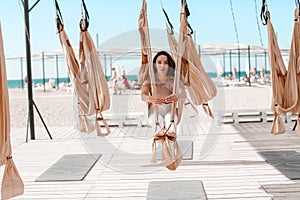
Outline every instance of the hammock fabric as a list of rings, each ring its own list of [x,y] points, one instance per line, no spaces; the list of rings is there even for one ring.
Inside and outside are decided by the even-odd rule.
[[[191,35],[189,32],[189,27],[187,19],[189,13],[186,2],[187,1],[183,0],[182,3],[180,19],[180,35],[178,43],[177,58],[177,66],[181,65],[181,74],[185,83],[188,87],[187,88],[193,104],[198,105],[203,105],[204,110],[208,115],[212,116],[212,113],[209,107],[207,102],[215,97],[217,93],[216,87],[212,80],[205,71],[203,67],[196,48]]]
[[[104,74],[102,68],[95,46],[90,35],[85,26],[86,19],[82,19],[81,22],[85,25],[81,25],[80,42],[80,47],[79,51],[80,59],[80,63],[82,71],[86,70],[88,79],[85,81],[88,86],[89,96],[89,103],[87,115],[91,115],[96,114],[96,124],[95,124],[98,136],[105,136],[109,134],[110,130],[106,121],[102,116],[102,112],[110,108],[110,100],[109,91],[106,79]],[[102,121],[106,129],[106,133],[101,133],[101,128],[99,122]]]
[[[107,110],[110,106],[110,102],[108,86],[95,47],[90,35],[87,30],[88,26],[88,22],[87,18],[82,18],[80,25],[81,30],[80,37],[80,65],[79,65],[74,53],[74,52],[66,33],[65,33],[61,15],[57,2],[55,0],[57,13],[57,26],[63,51],[68,68],[70,77],[73,81],[75,93],[77,97],[78,105],[79,127],[79,131],[88,133],[96,129],[98,136],[107,136],[110,132],[108,125],[102,115],[102,111]],[[106,133],[101,133],[99,121],[102,121],[106,129]],[[88,116],[95,115],[95,124],[94,126],[91,120]],[[88,17],[85,5],[83,0],[83,5],[86,13],[86,17]]]
[[[59,37],[60,41],[68,68],[69,75],[71,80],[72,80],[74,87],[74,91],[77,98],[78,107],[79,127],[79,131],[87,133],[91,132],[96,129],[95,128],[92,123],[90,119],[87,117],[86,113],[88,113],[89,105],[89,101],[88,88],[86,83],[82,82],[81,81],[79,64],[78,63],[71,44],[65,31],[64,30],[64,26],[57,21],[58,25]]]
[[[300,103],[299,99],[300,89],[300,75],[300,54],[299,50],[300,46],[300,31],[299,12],[299,8],[296,8],[294,14],[294,27],[292,41],[290,49],[290,55],[289,59],[288,70],[285,85],[283,101],[283,105],[282,106],[281,111],[287,113],[287,112],[298,113],[299,116],[300,110]],[[300,134],[300,129],[298,125],[297,128],[297,133]],[[300,119],[298,116],[297,124],[299,125],[300,123]]]
[[[141,66],[138,73],[138,81],[140,85],[141,85],[148,80],[150,80],[151,88],[151,94],[155,96],[157,92],[156,89],[156,84],[155,80],[153,67],[152,62],[152,55],[150,42],[150,38],[148,22],[147,15],[147,5],[146,0],[143,0],[142,8],[139,16],[138,23],[141,41],[142,53],[142,59]],[[161,165],[166,166],[170,170],[175,170],[180,163],[182,159],[182,155],[179,146],[175,140],[173,146],[177,148],[174,150],[174,155],[173,157],[170,148],[170,146],[166,137],[167,137],[165,134],[164,137],[157,138],[153,137],[152,150],[153,155],[151,161],[152,162],[156,162],[155,156],[156,150],[156,142],[160,142],[162,146],[162,161]],[[154,105],[156,116],[156,123],[158,118],[157,111],[158,107]],[[148,115],[149,113],[149,102],[148,104]],[[163,129],[164,133],[168,131]],[[180,120],[178,117],[178,121]],[[157,130],[157,124],[156,127]]]
[[[294,13],[295,13],[294,27],[292,40],[290,50],[290,55],[289,59],[287,75],[285,83],[283,100],[283,104],[281,109],[284,113],[285,112],[299,113],[300,109],[300,102],[298,101],[299,87],[298,85],[297,87],[297,74],[299,74],[300,54],[299,50],[300,46],[300,32],[299,28],[300,28],[299,20],[298,15],[299,17],[299,10],[300,9],[296,8]]]
[[[138,24],[141,42],[142,54],[142,59],[141,66],[138,73],[138,85],[142,85],[145,80],[150,78],[152,80],[149,76],[153,75],[154,77],[154,73],[152,67],[152,55],[150,42],[150,38],[148,22],[147,15],[147,4],[145,0],[143,0],[142,7],[142,8],[139,15]],[[153,86],[154,91],[155,89],[154,81],[152,86],[151,84],[151,88]]]
[[[285,83],[287,72],[283,61],[277,41],[276,35],[270,18],[270,12],[266,11],[267,20],[266,20],[268,32],[268,50],[269,48],[268,54],[271,73],[272,87],[272,109],[274,113],[274,118],[271,130],[271,133],[275,135],[277,134],[281,134],[285,132],[285,129],[281,118],[280,117],[281,108],[283,107],[283,98],[285,94],[284,91]]]
[[[1,199],[7,199],[12,198],[16,196],[24,194],[24,186],[23,182],[13,161],[12,156],[12,151],[10,137],[10,120],[9,99],[7,81],[5,60],[1,26],[0,24],[0,166],[5,165],[4,174],[2,179],[1,194]]]

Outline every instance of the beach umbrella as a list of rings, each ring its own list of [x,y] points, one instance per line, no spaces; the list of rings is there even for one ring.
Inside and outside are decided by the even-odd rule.
[[[108,125],[102,115],[102,112],[110,108],[110,98],[108,86],[96,49],[91,36],[88,31],[89,18],[84,1],[82,1],[85,12],[85,17],[81,20],[80,25],[81,30],[80,35],[80,47],[79,52],[80,60],[80,64],[82,71],[86,71],[87,78],[86,82],[88,86],[89,98],[89,107],[87,115],[91,115],[96,114],[96,124],[95,124],[98,136],[104,136],[109,134],[110,132]],[[106,129],[106,133],[101,133],[101,128],[99,122],[102,121]]]
[[[81,76],[83,73],[80,72],[80,68],[71,44],[65,31],[60,10],[56,1],[55,0],[56,5],[56,9],[57,15],[56,19],[58,32],[60,41],[65,59],[68,67],[69,76],[72,81],[74,89],[75,94],[77,98],[78,107],[78,111],[79,131],[88,133],[96,129],[87,115],[89,108],[89,101],[88,84]]]
[[[270,18],[270,13],[267,9],[266,12],[266,20],[268,35],[268,55],[271,74],[272,86],[272,109],[274,114],[274,118],[271,130],[271,133],[275,135],[276,134],[281,134],[285,132],[285,129],[281,118],[280,117],[280,108],[283,104],[284,88],[287,71],[286,70],[281,54],[277,41],[276,35],[272,24]]]
[[[13,161],[12,156],[12,150],[10,138],[10,117],[9,100],[7,80],[4,52],[2,33],[1,24],[0,25],[0,166],[5,165],[4,175],[2,179],[1,194],[1,199],[7,199],[12,198],[16,196],[24,194],[24,186],[23,182]]]
[[[187,18],[190,13],[188,9],[186,1],[182,0],[181,12],[180,17],[180,34],[178,44],[178,49],[177,64],[181,71],[181,74],[187,87],[192,103],[196,105],[202,105],[205,112],[212,117],[212,113],[209,107],[207,102],[212,99],[216,96],[217,90],[215,85],[212,80],[205,71],[202,64],[192,37],[192,31],[188,23]]]

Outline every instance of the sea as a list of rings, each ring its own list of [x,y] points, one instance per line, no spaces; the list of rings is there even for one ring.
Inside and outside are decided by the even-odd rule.
[[[51,79],[54,79],[55,81],[55,86],[59,85],[61,83],[69,83],[70,81],[71,80],[67,77],[49,77],[47,78],[33,78],[33,86],[43,84],[47,82]],[[19,79],[16,79],[12,80],[8,80],[8,88],[23,88],[25,87],[24,82],[24,80]],[[126,76],[129,81],[133,81],[138,79],[138,76],[136,75],[128,75]],[[214,78],[218,77],[216,76],[218,75],[214,72],[208,72],[209,77]],[[246,74],[246,72],[242,71],[240,73],[240,77],[244,77]],[[222,76],[222,77],[229,76],[230,74],[230,72],[225,72]],[[106,76],[106,79],[109,80],[110,76]],[[239,73],[237,73],[237,78],[239,78]]]

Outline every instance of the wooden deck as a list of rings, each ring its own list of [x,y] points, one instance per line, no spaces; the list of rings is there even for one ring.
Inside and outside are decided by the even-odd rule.
[[[26,143],[26,128],[12,129],[13,158],[22,177],[25,185],[25,194],[14,199],[65,199],[86,199],[147,199],[148,188],[151,181],[201,180],[203,184],[208,199],[215,200],[233,199],[258,200],[273,199],[277,200],[300,199],[300,180],[290,180],[262,159],[256,152],[266,150],[294,150],[300,152],[300,137],[291,131],[292,123],[286,123],[287,133],[282,135],[272,136],[270,132],[271,123],[224,124],[212,121],[206,118],[201,119],[194,117],[184,121],[185,126],[180,128],[178,140],[194,140],[193,160],[184,160],[176,171],[170,171],[165,168],[150,163],[152,138],[149,127],[134,126],[112,127],[112,134],[107,137],[99,138],[95,133],[87,134],[78,133],[73,127],[48,127],[53,138],[51,141],[44,128],[36,128],[36,140],[32,140]],[[63,154],[101,153],[102,155],[99,161],[92,169],[83,181],[69,182],[35,182],[34,180],[59,159]],[[4,171],[2,166],[0,175],[1,177]]]

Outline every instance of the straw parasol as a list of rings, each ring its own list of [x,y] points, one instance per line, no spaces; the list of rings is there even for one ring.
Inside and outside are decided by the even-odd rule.
[[[110,108],[110,98],[109,91],[106,79],[101,65],[100,60],[91,36],[87,30],[88,26],[88,14],[85,6],[84,1],[82,1],[86,16],[82,19],[80,23],[81,27],[80,38],[80,47],[79,52],[81,69],[86,70],[88,79],[86,80],[87,82],[89,94],[89,106],[87,115],[92,115],[96,114],[96,124],[95,124],[98,136],[107,136],[110,132],[108,125],[102,115],[102,112]],[[102,121],[106,129],[106,133],[101,133],[101,128],[99,122]]]
[[[2,181],[1,192],[1,199],[5,199],[12,198],[16,196],[24,194],[24,185],[22,180],[13,161],[12,156],[12,150],[10,138],[10,120],[9,99],[6,73],[6,69],[2,34],[1,23],[0,26],[0,166],[5,165],[5,169]]]
[[[270,19],[270,13],[267,9],[266,14],[266,21],[268,33],[268,50],[269,48],[268,54],[271,73],[272,87],[272,109],[274,114],[274,118],[271,130],[271,133],[275,135],[276,134],[281,134],[285,132],[285,129],[281,118],[280,117],[280,107],[282,107],[283,103],[284,89],[285,81],[287,72],[283,61],[277,41],[276,34],[275,34],[273,26]]]

